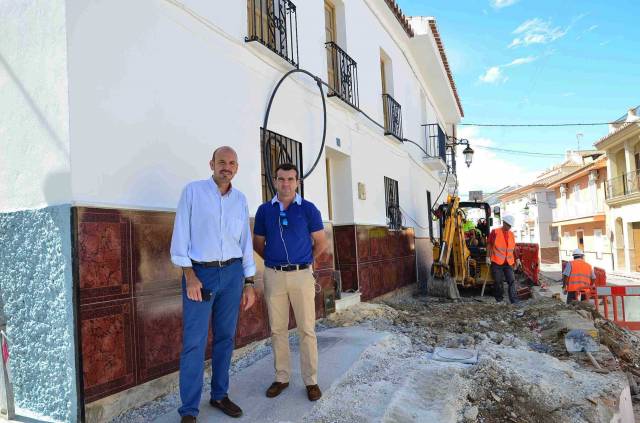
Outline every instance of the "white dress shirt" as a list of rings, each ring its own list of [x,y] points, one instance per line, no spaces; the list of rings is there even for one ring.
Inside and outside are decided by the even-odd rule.
[[[248,205],[245,196],[238,190],[231,187],[225,195],[221,194],[212,177],[205,180],[195,181],[187,185],[183,190],[176,213],[170,251],[172,261],[176,266],[185,267],[192,267],[191,259],[200,262],[219,261],[225,261],[234,258],[241,258],[245,277],[254,276],[256,272],[249,221]]]

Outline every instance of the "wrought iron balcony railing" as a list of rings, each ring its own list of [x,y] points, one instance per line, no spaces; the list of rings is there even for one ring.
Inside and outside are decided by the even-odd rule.
[[[385,129],[385,135],[392,135],[402,141],[403,137],[402,130],[402,117],[400,104],[393,99],[389,94],[383,94],[384,123]]]
[[[297,21],[296,6],[289,0],[248,0],[248,35],[245,39],[246,42],[250,42],[255,41],[259,42],[280,56],[295,67],[299,67]]]
[[[446,154],[446,134],[438,123],[434,124],[428,124],[422,125],[424,128],[425,149],[429,157],[440,158],[446,162],[447,159]]]
[[[359,107],[358,83],[357,76],[357,63],[343,50],[334,42],[326,42],[328,70],[328,80],[331,90],[328,94],[330,96],[337,96],[349,104],[357,108]]]
[[[640,192],[640,170],[635,170],[637,171],[626,173],[608,180],[606,181],[606,197],[608,200],[613,198],[632,194]]]

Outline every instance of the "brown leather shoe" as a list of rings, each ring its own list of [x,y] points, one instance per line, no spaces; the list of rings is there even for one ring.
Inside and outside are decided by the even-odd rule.
[[[311,401],[316,401],[320,399],[322,395],[321,391],[318,385],[316,384],[314,385],[307,385],[306,387],[308,398]]]
[[[267,388],[266,395],[267,397],[272,398],[277,396],[285,389],[289,386],[289,383],[275,382],[274,381],[268,389]]]
[[[196,416],[186,415],[181,417],[181,423],[195,423],[196,421]]]
[[[221,410],[223,412],[229,416],[236,418],[242,416],[243,412],[242,412],[241,408],[234,403],[227,396],[220,400],[216,400],[210,399],[210,405]]]

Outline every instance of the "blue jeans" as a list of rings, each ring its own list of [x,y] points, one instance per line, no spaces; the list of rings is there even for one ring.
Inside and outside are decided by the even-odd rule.
[[[217,400],[224,398],[227,394],[229,383],[229,371],[244,281],[244,274],[241,259],[228,266],[221,268],[208,268],[195,264],[193,270],[205,289],[212,290],[212,300],[199,302],[190,300],[186,294],[186,282],[183,275],[183,345],[180,361],[180,394],[182,405],[178,411],[181,416],[188,415],[197,416],[201,397],[204,368],[204,360],[210,320],[213,328],[212,376],[211,383],[211,398]]]

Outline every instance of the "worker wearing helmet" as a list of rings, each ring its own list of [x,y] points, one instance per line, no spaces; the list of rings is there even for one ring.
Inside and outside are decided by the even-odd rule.
[[[591,265],[584,260],[584,252],[580,249],[575,249],[573,252],[573,261],[567,263],[563,271],[563,292],[567,294],[567,303],[574,301],[579,300],[583,292],[589,291],[590,287],[595,284],[595,274]]]
[[[494,280],[493,292],[496,302],[502,302],[504,298],[504,292],[503,283],[506,279],[508,286],[508,294],[510,302],[514,304],[518,302],[515,293],[515,281],[513,269],[515,262],[515,238],[511,228],[514,224],[514,217],[506,214],[502,219],[503,223],[502,227],[492,230],[487,241],[487,263],[491,265],[491,270]]]

